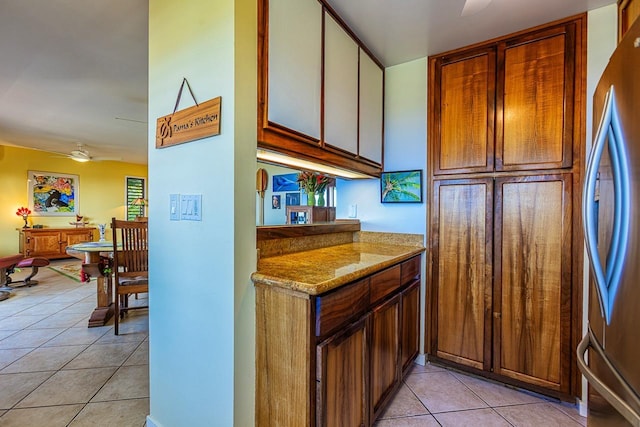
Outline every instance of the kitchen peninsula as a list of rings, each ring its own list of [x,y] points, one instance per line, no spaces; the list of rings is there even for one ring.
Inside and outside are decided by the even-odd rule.
[[[312,225],[259,227],[257,234],[259,255],[258,270],[251,276],[256,288],[256,425],[307,426],[342,425],[371,425],[398,388],[404,375],[417,355],[419,338],[421,257],[423,250],[423,235],[361,232],[359,221],[338,221],[334,223]]]

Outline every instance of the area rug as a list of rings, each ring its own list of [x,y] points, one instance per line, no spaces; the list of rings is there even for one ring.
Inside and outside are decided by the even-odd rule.
[[[70,263],[68,264],[62,264],[52,265],[48,267],[48,268],[73,280],[81,283],[81,263]]]

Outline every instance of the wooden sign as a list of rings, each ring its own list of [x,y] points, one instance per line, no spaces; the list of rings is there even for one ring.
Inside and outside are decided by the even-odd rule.
[[[221,97],[215,98],[195,106],[158,118],[156,128],[156,148],[163,148],[174,145],[189,142],[211,136],[220,135]]]

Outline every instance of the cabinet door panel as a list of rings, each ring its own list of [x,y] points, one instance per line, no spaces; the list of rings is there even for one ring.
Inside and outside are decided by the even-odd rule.
[[[542,33],[544,37],[506,47],[504,51],[503,104],[502,149],[496,161],[496,170],[546,169],[572,166],[574,59],[574,50],[567,47],[573,40],[575,31],[565,32],[565,26],[558,30]],[[567,26],[567,31],[572,30],[575,26]]]
[[[370,377],[371,387],[371,410],[372,418],[376,416],[388,396],[398,383],[400,379],[399,366],[400,331],[400,308],[401,294],[374,308],[371,317],[372,326],[371,347],[371,373]]]
[[[269,16],[268,41],[268,120],[316,139],[320,140],[320,126],[322,38],[322,6],[315,0],[279,0],[269,2],[268,12]]]
[[[383,101],[383,70],[369,57],[367,53],[360,49],[359,98],[359,155],[380,164],[382,163]]]
[[[54,232],[40,231],[36,234],[31,234],[27,246],[30,250],[28,256],[56,257],[60,255],[62,241],[61,232]]]
[[[66,231],[68,232],[63,233],[64,243],[65,241],[65,247],[68,246],[79,243],[92,241],[93,239],[92,232],[85,232],[87,231],[79,232],[70,232]]]
[[[402,371],[405,372],[411,365],[419,350],[419,337],[420,321],[419,317],[420,313],[420,280],[416,279],[402,294],[402,326],[401,355],[401,361]]]
[[[496,287],[494,304],[497,315],[494,335],[496,340],[495,371],[504,375],[552,389],[567,392],[569,384],[569,365],[570,355],[571,243],[572,230],[571,221],[571,174],[505,178],[496,179]]]
[[[495,64],[495,54],[493,50],[489,50],[441,64],[440,73],[440,89],[436,96],[440,101],[436,103],[440,113],[440,134],[436,142],[435,165],[434,174],[491,171],[493,167],[494,149],[494,140]]]
[[[633,24],[640,14],[640,0],[618,0],[618,43]]]
[[[330,15],[325,13],[324,88],[324,139],[325,143],[356,155],[358,150],[357,128],[358,116],[358,46],[355,42]]]
[[[329,338],[317,346],[317,426],[368,426],[368,417],[366,401],[367,397],[367,351],[367,323],[368,315],[353,324],[345,330]]]
[[[440,357],[481,369],[490,367],[491,342],[490,321],[491,317],[492,257],[492,233],[493,190],[491,179],[479,179],[475,180],[454,180],[436,181],[434,191],[434,222],[437,226],[433,233],[435,241],[433,278],[436,282],[433,289],[437,294],[437,306],[431,308],[437,311],[436,324],[436,345],[432,350]]]

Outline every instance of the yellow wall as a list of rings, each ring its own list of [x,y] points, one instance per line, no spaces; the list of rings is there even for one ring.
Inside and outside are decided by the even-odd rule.
[[[112,217],[125,218],[125,176],[147,177],[147,165],[109,161],[80,163],[67,158],[58,158],[52,153],[0,145],[0,182],[2,190],[0,192],[0,257],[18,253],[18,234],[15,228],[20,228],[23,224],[22,218],[16,215],[16,210],[22,206],[28,206],[27,187],[27,171],[30,170],[78,175],[79,179],[79,203],[80,213],[89,224],[109,223]],[[47,227],[69,226],[70,222],[75,221],[75,217],[51,217],[33,216],[28,219],[30,224],[41,224]]]

